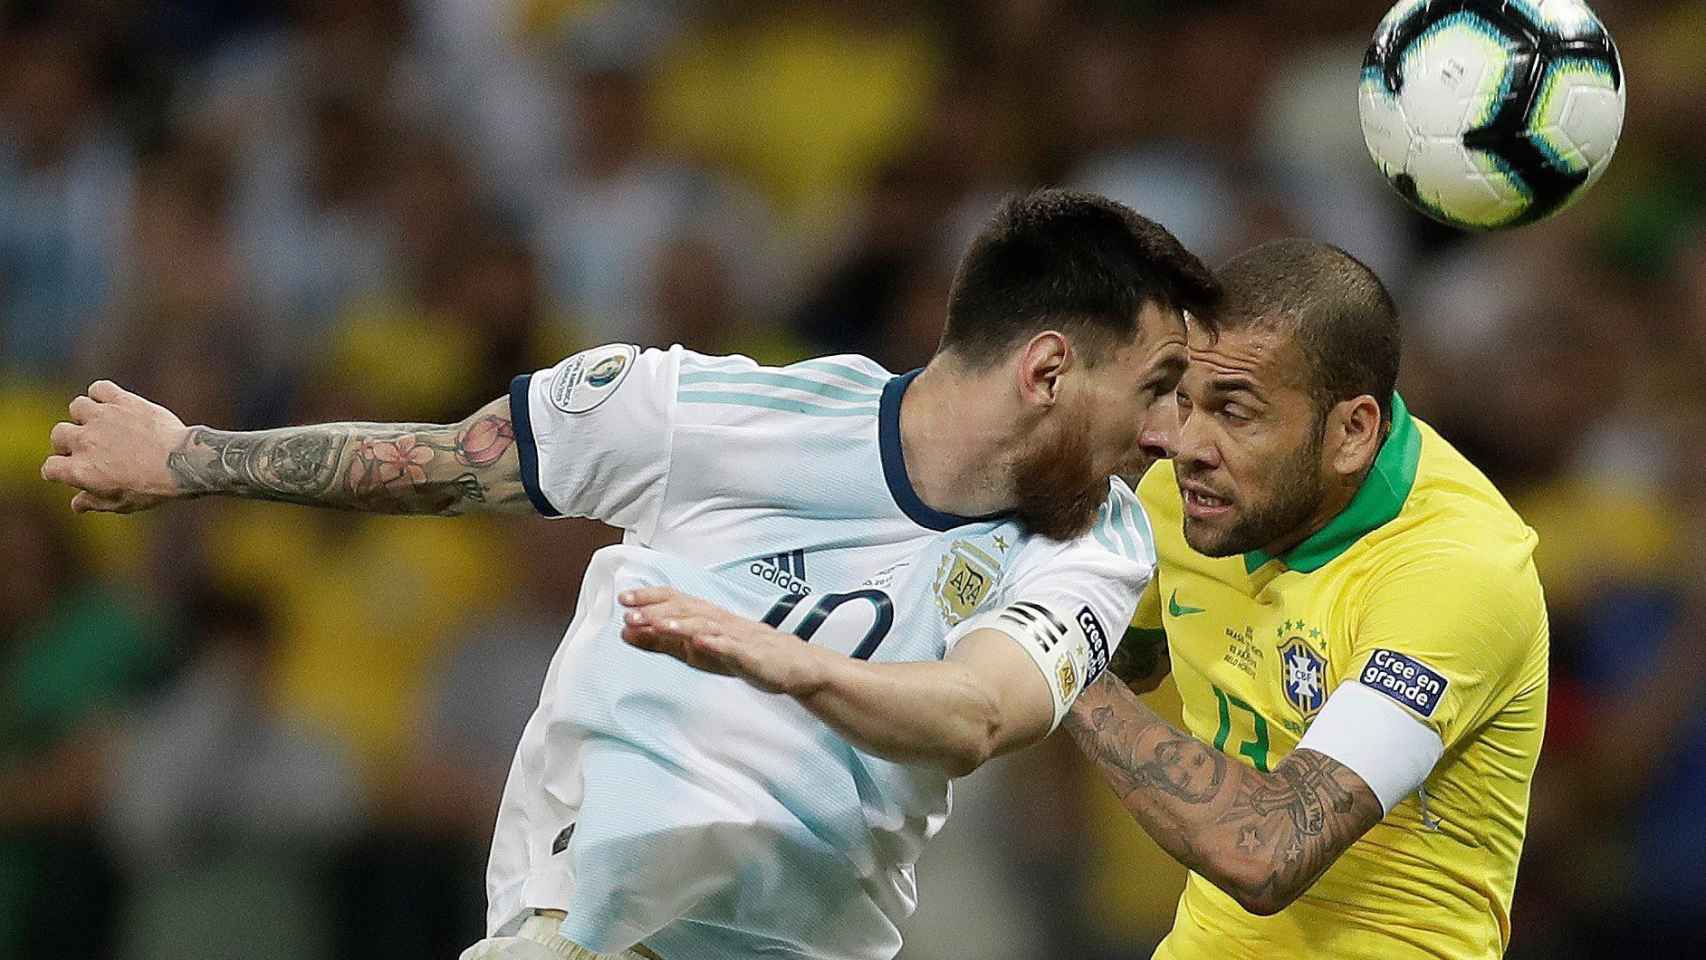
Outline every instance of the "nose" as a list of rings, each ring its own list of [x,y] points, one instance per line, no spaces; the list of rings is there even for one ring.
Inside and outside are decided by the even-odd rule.
[[[1207,426],[1207,418],[1186,413],[1180,416],[1177,429],[1173,437],[1173,451],[1171,455],[1177,466],[1186,469],[1212,469],[1219,466],[1219,455]]]
[[[1144,427],[1138,438],[1138,446],[1145,458],[1149,460],[1169,459],[1174,456],[1176,447],[1174,435],[1176,427],[1151,423]]]
[[[1141,423],[1138,442],[1141,452],[1148,460],[1169,459],[1175,455],[1177,434],[1179,427],[1179,414],[1176,400],[1169,394],[1154,401]]]

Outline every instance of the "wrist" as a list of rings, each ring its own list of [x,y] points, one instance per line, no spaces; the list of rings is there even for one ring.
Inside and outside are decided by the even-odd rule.
[[[194,468],[197,452],[194,448],[198,437],[208,429],[203,426],[177,427],[168,437],[168,451],[165,463],[169,479],[162,493],[167,499],[191,499],[217,492],[207,481],[207,471]]]
[[[801,642],[800,649],[802,654],[789,678],[787,693],[804,704],[834,689],[854,662],[851,658],[822,647]]]

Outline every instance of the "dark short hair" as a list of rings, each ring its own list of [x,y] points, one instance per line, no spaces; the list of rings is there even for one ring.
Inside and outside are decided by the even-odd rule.
[[[1107,346],[1135,336],[1138,311],[1149,301],[1198,314],[1210,308],[1219,296],[1219,286],[1210,270],[1166,229],[1117,202],[1095,194],[1049,189],[1007,199],[972,243],[958,266],[950,294],[947,320],[940,349],[977,368],[996,362],[1016,345],[1046,329],[1058,329],[1074,337],[1088,364],[1097,364]]]
[[[1217,309],[1197,318],[1213,334],[1264,325],[1292,335],[1309,369],[1311,391],[1319,414],[1336,404],[1366,394],[1377,400],[1383,420],[1388,420],[1400,364],[1401,339],[1397,305],[1374,271],[1337,246],[1304,239],[1283,239],[1262,244],[1225,263],[1218,271],[1224,294]]]

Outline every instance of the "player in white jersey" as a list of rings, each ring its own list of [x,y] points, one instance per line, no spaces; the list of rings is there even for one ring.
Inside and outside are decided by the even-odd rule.
[[[1007,203],[971,247],[956,278],[941,350],[925,371],[896,377],[865,358],[835,357],[766,369],[747,360],[617,345],[587,351],[513,383],[510,395],[453,426],[340,424],[247,434],[184,427],[167,411],[103,381],[74,401],[43,475],[79,486],[73,508],[130,511],[174,497],[219,493],[386,512],[452,513],[483,506],[595,517],[625,529],[624,544],[598,552],[589,565],[575,614],[518,749],[501,807],[488,874],[490,934],[468,957],[631,955],[685,958],[891,958],[901,946],[895,923],[915,906],[912,863],[949,811],[949,778],[1048,735],[1082,687],[1103,668],[1154,566],[1153,541],[1128,487],[1107,477],[1135,465],[1147,409],[1184,366],[1182,310],[1203,306],[1217,291],[1205,268],[1161,228],[1103,198],[1049,191]],[[808,695],[781,698],[627,646],[621,597],[666,585],[790,632],[849,668],[823,672]],[[898,698],[934,703],[932,714],[849,741],[827,724]]]

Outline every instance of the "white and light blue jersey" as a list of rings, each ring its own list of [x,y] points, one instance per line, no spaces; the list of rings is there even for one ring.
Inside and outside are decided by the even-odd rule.
[[[963,518],[931,509],[914,493],[901,451],[899,407],[912,375],[894,376],[862,356],[829,357],[771,369],[746,359],[615,345],[590,350],[513,383],[511,408],[528,496],[548,516],[591,516],[624,528],[625,541],[593,556],[572,623],[550,667],[537,709],[520,741],[500,811],[488,877],[490,932],[509,933],[530,909],[564,909],[563,935],[594,951],[611,952],[642,942],[668,960],[767,957],[888,960],[901,948],[896,922],[916,906],[913,863],[950,810],[950,780],[939,770],[894,763],[860,752],[792,700],[625,645],[616,593],[638,585],[666,584],[850,655],[877,662],[941,660],[975,614],[1021,604],[1013,615],[1032,622],[1014,634],[1068,703],[1104,667],[1154,568],[1154,543],[1133,494],[1116,479],[1092,534],[1067,543],[1032,536],[1011,518]]]

